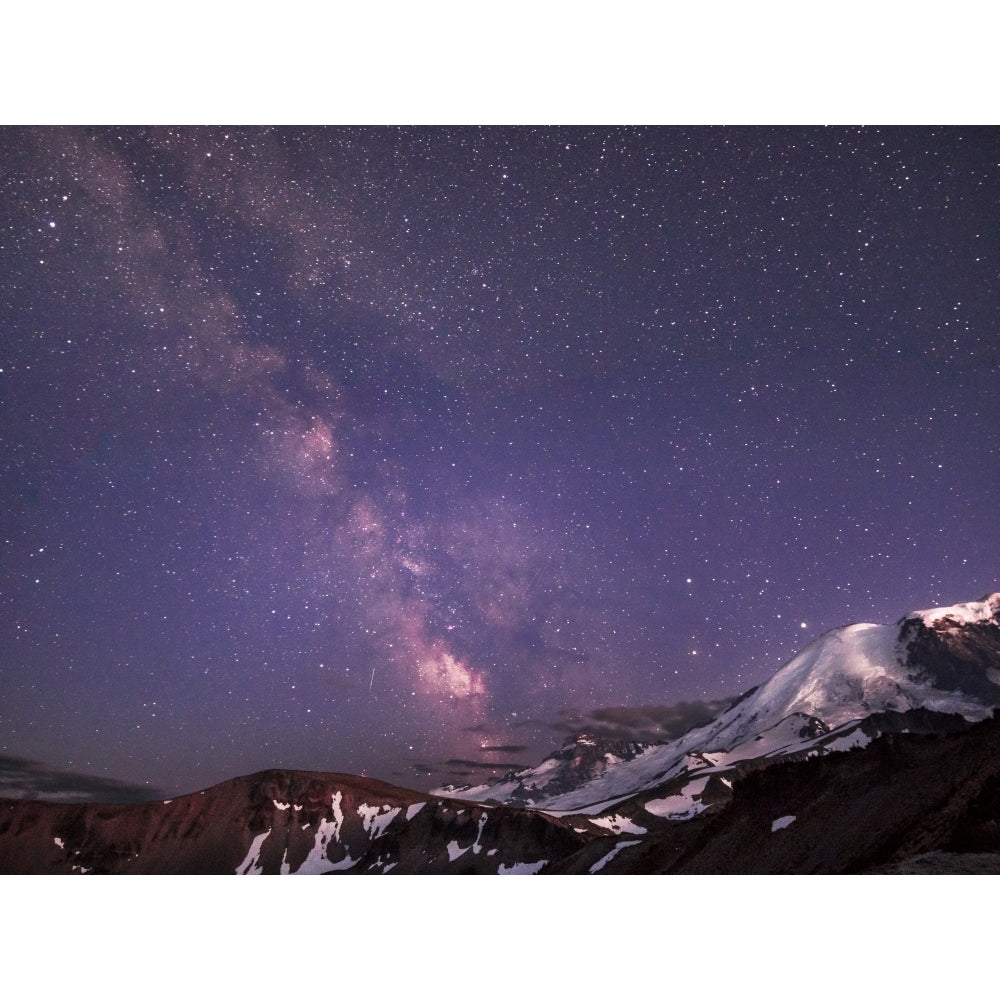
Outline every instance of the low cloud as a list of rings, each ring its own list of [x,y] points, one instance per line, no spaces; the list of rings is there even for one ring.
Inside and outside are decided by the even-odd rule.
[[[159,789],[144,785],[137,785],[112,779],[57,769],[43,763],[9,755],[0,755],[0,797],[9,799],[38,800],[66,803],[100,802],[105,803],[129,803],[156,800],[164,797],[164,793]]]
[[[680,702],[672,705],[656,705],[600,708],[587,713],[566,714],[552,725],[558,731],[575,735],[585,730],[614,739],[645,742],[665,742],[679,737],[693,728],[709,721],[732,703],[732,699],[717,699]]]
[[[446,761],[446,767],[454,769],[463,769],[467,771],[481,770],[496,771],[522,770],[530,765],[513,761],[505,762],[497,762],[477,761],[465,759],[453,758]]]

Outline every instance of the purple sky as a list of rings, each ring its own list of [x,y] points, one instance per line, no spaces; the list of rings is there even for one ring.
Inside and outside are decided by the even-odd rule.
[[[418,788],[536,762],[577,727],[617,720],[616,732],[648,736],[694,717],[698,703],[735,695],[765,679],[809,639],[849,620],[892,621],[911,609],[969,600],[1000,587],[996,509],[1000,472],[1000,131],[993,129],[576,129],[3,130],[0,150],[0,757],[176,793],[269,766],[358,772]]]

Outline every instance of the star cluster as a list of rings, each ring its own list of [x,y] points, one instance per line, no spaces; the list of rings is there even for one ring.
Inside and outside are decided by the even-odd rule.
[[[0,754],[175,792],[271,765],[367,773],[412,786],[537,760],[566,730],[605,719],[682,717],[661,706],[712,703],[759,683],[815,634],[852,620],[890,620],[913,608],[975,598],[999,585],[994,510],[1000,474],[1000,132],[993,129],[100,129],[6,129],[0,136]]]

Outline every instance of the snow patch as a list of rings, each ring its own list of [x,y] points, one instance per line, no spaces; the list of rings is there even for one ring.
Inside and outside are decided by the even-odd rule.
[[[340,832],[344,814],[341,813],[332,820],[322,820],[317,829],[313,846],[306,858],[294,873],[298,875],[323,874],[352,867],[361,859],[352,859],[349,853],[342,861],[333,862],[328,859],[327,852],[331,843],[340,841]],[[337,796],[338,812],[340,792]]]
[[[867,735],[859,728],[846,735],[837,738],[823,745],[824,749],[829,752],[841,752],[864,747],[868,745],[872,742],[872,738]]]
[[[55,845],[61,849],[65,849],[65,845],[61,837],[55,837],[54,840]]]
[[[332,820],[321,820],[317,828],[313,845],[305,860],[294,872],[288,872],[283,858],[282,874],[319,874],[348,869],[357,864],[360,859],[354,859],[349,854],[339,862],[331,862],[327,855],[330,845],[335,842],[340,842],[344,816],[341,804],[343,796],[341,791],[336,791],[331,801]],[[308,824],[302,829],[309,829]]]
[[[785,828],[792,824],[796,820],[796,816],[792,815],[788,815],[777,818],[771,823],[771,831],[772,833]]]
[[[509,867],[502,863],[499,866],[497,874],[502,875],[532,875],[537,874],[548,862],[547,858],[540,861],[532,863],[520,862],[522,863],[515,863]]]
[[[405,818],[408,821],[412,820],[420,811],[426,803],[424,802],[418,802],[410,805],[407,809]]]
[[[391,807],[386,804],[375,806],[369,806],[365,804],[361,804],[356,811],[361,818],[364,830],[369,834],[372,840],[377,839],[383,835],[388,827],[395,818],[402,811],[401,807]]]
[[[338,862],[328,862],[328,867],[321,873],[325,874],[329,872],[342,871],[348,870],[358,863],[361,859],[353,859],[348,853],[344,859]],[[301,868],[298,873],[302,874],[304,873]]]
[[[480,854],[482,850],[481,839],[488,817],[484,810],[479,817],[477,833],[474,842],[470,845],[466,847],[460,847],[457,840],[450,841],[447,845],[446,844],[450,862],[454,862],[463,855],[471,850],[476,855]],[[488,853],[488,856],[496,853],[495,848]]]
[[[649,800],[645,805],[645,809],[654,815],[664,818],[679,821],[690,819],[706,809],[708,805],[694,799],[704,791],[708,781],[708,777],[703,777],[691,782],[679,793],[660,799]]]
[[[601,870],[622,851],[627,848],[642,843],[642,841],[636,840],[626,840],[620,842],[608,853],[590,867],[588,874],[595,874]]]
[[[597,826],[607,829],[616,834],[627,833],[632,834],[643,835],[647,833],[647,829],[637,825],[629,818],[618,814],[614,814],[606,817],[596,817],[591,819],[590,822]]]
[[[480,816],[478,823],[478,827],[476,839],[472,847],[473,853],[478,854],[481,852],[482,848],[480,840],[487,821],[487,815],[484,811]]]
[[[241,863],[235,868],[235,874],[261,874],[263,870],[260,860],[260,856],[262,845],[271,832],[270,828],[264,832],[257,835],[253,840],[248,851],[247,855]]]

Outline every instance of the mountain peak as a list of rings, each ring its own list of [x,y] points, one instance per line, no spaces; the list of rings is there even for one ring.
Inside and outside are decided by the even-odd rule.
[[[985,595],[978,601],[957,604],[952,606],[912,612],[899,621],[901,626],[906,620],[919,619],[927,626],[939,629],[963,625],[972,625],[989,624],[1000,626],[1000,592]]]
[[[728,773],[738,762],[819,755],[866,745],[881,726],[875,716],[910,716],[915,710],[925,710],[929,717],[960,717],[971,722],[986,719],[1000,702],[1000,592],[977,601],[908,614],[894,624],[858,623],[831,630],[811,642],[768,679],[711,720],[675,740],[661,744],[628,746],[623,754],[588,732],[577,735],[539,765],[507,776],[503,782],[478,788],[448,790],[457,797],[515,802],[558,811],[597,812],[622,798],[658,787],[700,786],[713,774]],[[873,720],[864,732],[860,727],[866,719]]]

